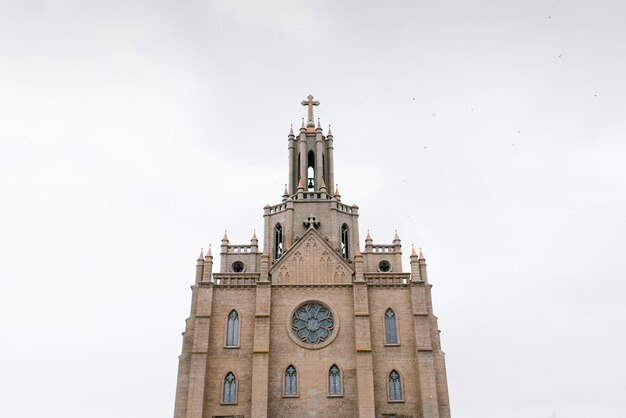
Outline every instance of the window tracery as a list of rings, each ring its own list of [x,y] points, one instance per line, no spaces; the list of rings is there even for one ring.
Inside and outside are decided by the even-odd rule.
[[[392,370],[389,374],[388,380],[389,392],[389,400],[394,401],[400,401],[403,399],[402,395],[402,391],[400,375],[396,370]]]
[[[397,331],[396,317],[394,311],[389,307],[385,313],[385,344],[398,344]]]
[[[226,346],[231,347],[238,347],[239,322],[239,316],[236,310],[233,309],[228,315],[227,324]]]
[[[341,373],[339,368],[334,364],[329,370],[329,395],[341,395],[342,391],[341,390]]]
[[[297,372],[294,366],[290,364],[287,368],[285,372],[284,389],[284,394],[287,396],[293,396],[297,394]]]
[[[236,387],[236,379],[235,375],[230,371],[226,376],[224,380],[223,395],[223,403],[236,403],[237,388]]]
[[[294,334],[300,341],[308,344],[315,345],[320,344],[327,340],[331,335],[335,325],[335,321],[332,313],[326,305],[318,302],[308,302],[299,306],[294,312],[292,316],[291,327]]]

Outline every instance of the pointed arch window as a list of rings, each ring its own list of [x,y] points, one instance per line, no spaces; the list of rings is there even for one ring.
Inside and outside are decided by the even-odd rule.
[[[284,386],[284,396],[297,396],[297,371],[293,365],[289,365],[285,371]]]
[[[342,257],[347,259],[349,256],[349,229],[347,225],[343,224],[341,228],[341,233],[340,231],[341,239],[341,249],[340,247]]]
[[[389,345],[393,345],[398,344],[397,328],[396,317],[394,311],[389,307],[385,313],[385,343]]]
[[[388,378],[389,396],[389,401],[401,401],[403,400],[401,379],[399,374],[396,370],[392,370],[389,374]]]
[[[308,191],[312,191],[316,188],[315,181],[315,175],[316,177],[315,168],[315,154],[312,150],[308,152],[307,159],[307,185],[306,187]]]
[[[283,229],[281,225],[277,224],[274,229],[274,260],[278,259],[282,256],[283,252]]]
[[[235,376],[232,372],[229,372],[224,379],[223,390],[222,402],[228,404],[233,404],[237,402],[237,380]]]
[[[332,365],[329,370],[329,392],[328,392],[330,396],[338,396],[342,394],[341,375],[341,371],[336,365]]]
[[[229,314],[227,319],[227,323],[226,346],[229,347],[238,347],[239,325],[239,316],[236,310],[233,309]]]

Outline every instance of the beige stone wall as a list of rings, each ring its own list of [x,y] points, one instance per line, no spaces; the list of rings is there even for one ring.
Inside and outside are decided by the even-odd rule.
[[[357,417],[356,369],[355,363],[353,295],[351,286],[281,287],[277,286],[272,289],[271,333],[269,377],[269,416],[273,418],[290,417]],[[317,300],[326,304],[333,310],[339,325],[335,331],[337,335],[331,344],[319,350],[312,350],[301,347],[288,336],[291,331],[288,327],[293,310],[304,301]],[[286,398],[282,396],[283,374],[288,364],[293,364],[298,369],[299,385],[299,398]],[[328,370],[334,363],[342,370],[343,384],[343,397],[328,397]]]
[[[214,291],[213,306],[211,316],[212,325],[210,331],[207,370],[206,376],[205,405],[203,417],[208,418],[217,415],[237,415],[250,416],[251,392],[250,383],[252,379],[252,355],[255,300],[256,289],[252,287],[247,288],[223,287],[216,286]],[[223,379],[230,370],[238,377],[238,401],[236,405],[220,405]],[[234,307],[239,313],[239,348],[225,348],[227,316]]]
[[[400,416],[420,418],[419,407],[419,382],[417,375],[416,348],[411,304],[410,289],[406,286],[399,287],[369,286],[369,304],[372,345],[376,408],[378,416],[394,413]],[[387,386],[388,374],[394,369],[401,374],[404,401],[397,403],[388,403],[388,390]],[[385,346],[385,335],[384,314],[388,308],[392,308],[396,316],[398,335],[398,346]]]

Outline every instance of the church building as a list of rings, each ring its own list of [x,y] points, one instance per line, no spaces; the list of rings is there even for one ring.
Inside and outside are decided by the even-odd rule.
[[[225,233],[220,245],[219,268],[215,268],[211,248],[197,259],[195,281],[192,287],[191,312],[186,322],[179,365],[174,418],[302,418],[306,417],[415,418],[450,418],[444,354],[441,350],[437,318],[433,313],[430,284],[423,252],[412,247],[408,272],[402,267],[402,244],[397,232],[392,242],[374,243],[369,231],[361,247],[358,220],[358,206],[343,203],[338,189],[334,187],[334,139],[330,129],[325,134],[319,123],[314,122],[313,107],[320,104],[311,97],[301,103],[309,109],[296,136],[292,129],[287,138],[288,158],[288,181],[280,203],[263,207],[264,225],[261,247],[255,232],[248,244],[233,244]]]

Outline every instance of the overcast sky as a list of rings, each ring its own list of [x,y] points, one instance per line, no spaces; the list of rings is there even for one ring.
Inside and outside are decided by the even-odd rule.
[[[335,169],[344,202],[359,204],[361,240],[369,229],[376,243],[390,243],[397,228],[407,259],[411,243],[424,248],[447,364],[452,414],[457,418],[623,418],[626,413],[625,267],[626,231],[626,7],[622,1],[228,1],[46,1],[0,1],[0,417],[155,418],[172,417],[181,334],[189,308],[196,259],[201,247],[217,246],[225,228],[233,243],[248,243],[254,229],[262,230],[262,206],[279,202],[287,175],[287,133],[306,113],[300,103],[310,92],[322,104],[315,110],[325,128],[331,123],[335,140]]]

